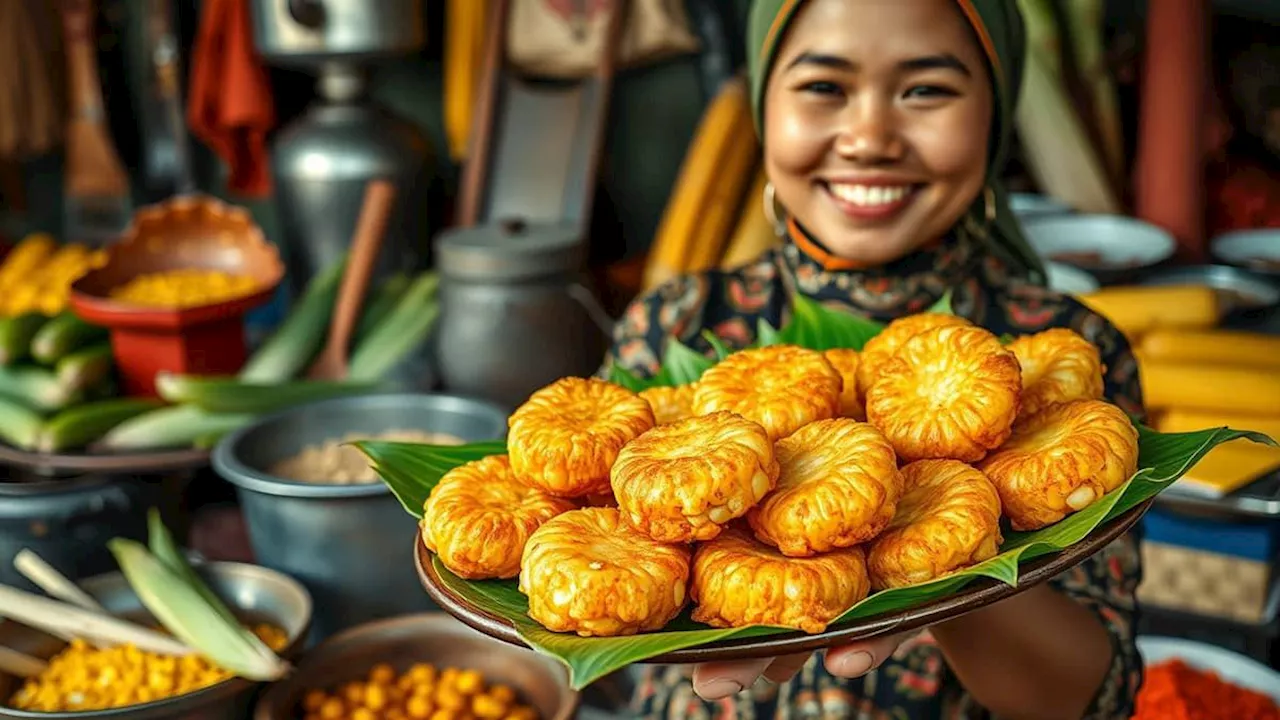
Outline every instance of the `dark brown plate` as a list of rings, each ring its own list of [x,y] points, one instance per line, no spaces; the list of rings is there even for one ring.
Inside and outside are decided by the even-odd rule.
[[[853,641],[923,628],[970,612],[1030,589],[1081,563],[1132,528],[1152,503],[1149,499],[1098,528],[1087,538],[1063,551],[1033,560],[1020,566],[1019,584],[1015,587],[987,578],[977,578],[953,595],[915,607],[834,625],[818,635],[791,632],[763,637],[728,639],[657,656],[643,662],[657,664],[675,664],[752,659],[815,651]],[[416,564],[420,579],[432,600],[448,613],[480,632],[512,644],[525,646],[512,625],[506,620],[481,610],[453,593],[442,583],[431,556],[419,536],[415,541]]]
[[[112,474],[158,474],[196,469],[206,466],[209,461],[209,452],[204,450],[184,449],[139,453],[100,454],[84,453],[42,453],[25,451],[0,443],[0,467],[9,466],[41,474],[91,473]]]

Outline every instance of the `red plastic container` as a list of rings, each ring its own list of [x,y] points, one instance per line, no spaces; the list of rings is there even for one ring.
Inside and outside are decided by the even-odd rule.
[[[275,248],[268,242],[247,211],[204,196],[188,196],[140,209],[120,242],[110,247],[110,259],[103,267],[86,274],[72,285],[70,303],[72,310],[85,321],[109,328],[114,359],[127,396],[156,396],[155,377],[159,371],[204,374],[234,374],[245,362],[244,316],[247,311],[268,301],[284,276],[284,267]],[[140,275],[182,269],[207,269],[255,277],[260,288],[252,294],[217,304],[177,309],[169,309],[135,305],[109,298],[113,289]]]

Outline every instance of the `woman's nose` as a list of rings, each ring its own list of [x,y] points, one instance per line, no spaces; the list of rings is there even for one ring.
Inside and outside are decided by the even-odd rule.
[[[869,99],[851,104],[835,143],[835,151],[843,158],[862,164],[878,164],[900,160],[905,149],[894,123],[892,109],[879,101]]]

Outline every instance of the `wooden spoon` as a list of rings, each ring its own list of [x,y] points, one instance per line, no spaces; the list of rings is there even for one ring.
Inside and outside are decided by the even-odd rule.
[[[387,180],[373,180],[367,187],[353,242],[338,294],[326,344],[310,368],[308,375],[311,379],[344,380],[348,373],[349,346],[384,236],[396,195],[395,187]]]

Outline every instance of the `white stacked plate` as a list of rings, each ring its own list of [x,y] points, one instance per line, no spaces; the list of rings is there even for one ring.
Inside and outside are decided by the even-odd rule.
[[[1211,243],[1211,252],[1221,262],[1262,274],[1273,275],[1280,275],[1280,229],[1261,229],[1255,230],[1233,231],[1214,238]]]
[[[1155,636],[1140,636],[1136,641],[1139,652],[1148,666],[1172,659],[1181,659],[1188,665],[1198,670],[1215,672],[1225,681],[1269,696],[1280,704],[1280,673],[1236,652],[1204,643],[1178,638]]]
[[[1172,257],[1176,248],[1175,240],[1170,233],[1152,224],[1121,215],[1069,214],[1026,218],[1022,222],[1029,244],[1046,261],[1069,265],[1090,273],[1106,282],[1150,268]]]

